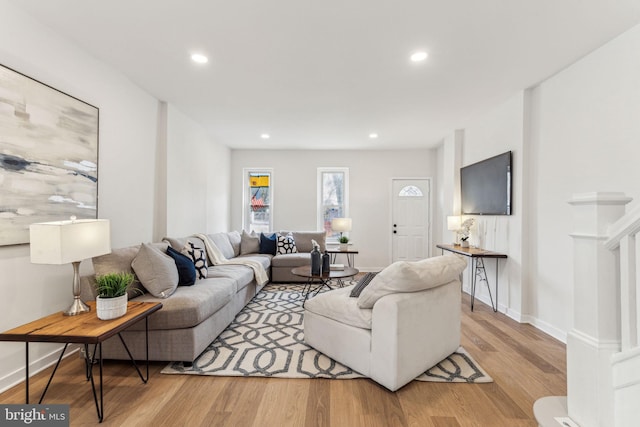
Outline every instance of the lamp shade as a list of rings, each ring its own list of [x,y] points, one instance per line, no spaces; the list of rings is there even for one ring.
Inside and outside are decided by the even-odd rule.
[[[110,220],[98,219],[90,219],[86,220],[72,220],[30,224],[30,248],[31,262],[38,264],[65,264],[79,261],[97,256],[106,254],[111,252],[110,237]]]
[[[331,229],[336,232],[346,232],[351,231],[352,227],[352,222],[351,218],[334,218],[332,221],[331,225]]]
[[[452,231],[456,231],[460,229],[461,225],[461,217],[459,216],[447,216],[447,230]]]

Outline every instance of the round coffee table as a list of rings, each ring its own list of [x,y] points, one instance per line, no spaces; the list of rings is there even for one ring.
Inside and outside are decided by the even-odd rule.
[[[331,290],[330,283],[332,279],[336,279],[340,287],[344,287],[343,279],[352,277],[359,273],[358,269],[351,267],[346,267],[342,270],[331,270],[327,273],[323,273],[322,275],[315,275],[311,274],[311,266],[307,265],[308,266],[296,267],[291,270],[291,274],[301,277],[306,278],[307,282],[304,289],[304,297],[303,306],[311,293],[315,292],[316,294],[325,286]],[[314,281],[318,281],[320,282],[316,289],[311,290]]]

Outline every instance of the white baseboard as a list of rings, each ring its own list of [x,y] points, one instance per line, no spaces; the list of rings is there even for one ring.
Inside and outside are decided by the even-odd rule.
[[[557,328],[550,324],[546,322],[540,320],[530,315],[523,315],[522,318],[521,323],[527,323],[533,326],[565,344],[567,343],[567,332]]]
[[[480,293],[476,293],[475,300],[483,303],[490,307],[492,307],[492,305],[490,297],[486,294]],[[508,307],[504,305],[499,303],[499,300],[497,308],[499,312],[509,315],[508,312]],[[470,290],[471,289],[463,287],[463,292],[467,293],[467,294],[471,295]]]
[[[59,358],[62,347],[58,349],[54,350],[38,359],[30,362],[29,367],[30,377],[55,364]],[[25,381],[25,368],[21,368],[1,378],[0,379],[0,394],[15,386]],[[79,351],[80,347],[76,345],[70,345],[65,353],[65,359],[71,355],[76,353]]]
[[[546,322],[542,321],[531,315],[524,315],[518,311],[514,310],[503,304],[498,303],[498,311],[506,315],[519,323],[527,323],[558,340],[566,344],[567,340],[567,332],[557,328]],[[491,306],[491,302],[488,296],[483,294],[476,294],[475,299],[484,303],[489,306]],[[470,294],[470,289],[466,288],[462,288],[464,292]]]

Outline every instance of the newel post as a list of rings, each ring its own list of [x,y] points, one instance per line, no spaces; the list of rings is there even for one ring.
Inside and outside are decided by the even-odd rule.
[[[572,327],[567,337],[567,403],[569,416],[582,427],[611,426],[614,422],[611,356],[620,350],[620,292],[617,281],[619,271],[615,253],[605,247],[609,226],[625,214],[625,205],[632,200],[621,193],[597,193],[575,194],[569,202],[573,208],[573,268],[574,274]]]

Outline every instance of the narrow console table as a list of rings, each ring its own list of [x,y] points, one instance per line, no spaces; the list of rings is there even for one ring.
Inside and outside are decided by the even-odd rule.
[[[95,301],[88,301],[91,311],[74,316],[66,316],[59,312],[4,332],[0,334],[0,341],[25,342],[26,363],[25,370],[26,403],[29,404],[29,342],[48,342],[65,344],[51,375],[38,403],[42,402],[67,348],[70,343],[84,344],[85,357],[86,379],[91,382],[93,394],[99,421],[102,422],[104,415],[102,342],[113,336],[118,335],[134,366],[142,381],[146,383],[149,377],[148,334],[148,316],[163,307],[161,303],[143,302],[128,302],[127,312],[124,316],[111,320],[101,320],[97,318],[95,307]],[[146,343],[146,377],[142,374],[125,343],[120,332],[137,322],[145,319]],[[94,362],[99,364],[99,397],[96,391],[93,372],[93,366]],[[95,346],[91,355],[89,348],[91,344]]]
[[[469,275],[471,290],[471,309],[473,312],[477,280],[484,281],[487,285],[493,311],[497,313],[498,307],[498,273],[499,259],[507,258],[506,254],[499,253],[479,248],[464,247],[456,245],[439,244],[435,246],[442,250],[451,252],[471,258],[471,267],[469,270]],[[491,258],[496,260],[495,295],[495,304],[491,291],[484,264],[484,258]]]

